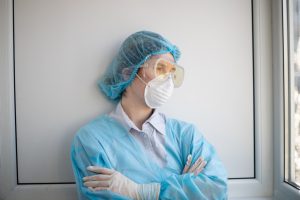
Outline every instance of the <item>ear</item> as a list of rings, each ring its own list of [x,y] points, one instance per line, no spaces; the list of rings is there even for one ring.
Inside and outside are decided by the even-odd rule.
[[[123,80],[128,80],[130,77],[132,73],[132,69],[130,68],[123,68],[122,71],[122,76]]]

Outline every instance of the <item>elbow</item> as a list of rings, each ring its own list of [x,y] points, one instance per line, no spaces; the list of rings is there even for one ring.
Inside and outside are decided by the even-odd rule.
[[[212,199],[220,200],[224,200],[228,199],[228,187],[227,180],[223,181],[223,180],[219,182],[217,187],[218,187],[217,191],[219,192],[216,192],[217,194],[215,198]]]

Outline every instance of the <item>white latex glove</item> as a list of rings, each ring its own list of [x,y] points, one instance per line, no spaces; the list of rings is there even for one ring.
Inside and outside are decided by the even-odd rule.
[[[194,173],[195,176],[197,176],[204,168],[206,164],[206,161],[201,157],[199,157],[193,165],[194,166],[191,166],[192,156],[190,155],[188,155],[186,164],[183,170],[182,174],[189,173]]]
[[[93,191],[102,190],[110,190],[114,192],[137,200],[144,199],[158,199],[160,190],[160,184],[156,183],[144,184],[138,184],[128,178],[119,172],[112,169],[94,166],[89,166],[87,169],[90,171],[97,173],[97,175],[89,176],[83,178],[84,184],[86,186]]]

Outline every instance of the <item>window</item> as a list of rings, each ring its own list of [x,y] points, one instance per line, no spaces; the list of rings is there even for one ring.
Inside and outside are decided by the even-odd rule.
[[[300,0],[287,0],[286,3],[287,23],[286,21],[287,29],[286,45],[287,49],[285,61],[285,129],[285,140],[284,145],[285,155],[284,180],[291,185],[300,190],[300,38]]]

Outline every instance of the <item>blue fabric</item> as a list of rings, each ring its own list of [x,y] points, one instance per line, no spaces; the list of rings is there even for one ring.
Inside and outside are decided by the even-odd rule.
[[[87,171],[86,166],[93,165],[109,168],[113,168],[137,183],[160,183],[161,186],[159,199],[186,200],[196,199],[219,200],[227,199],[227,174],[222,163],[218,157],[214,148],[195,127],[194,125],[178,120],[167,118],[166,127],[166,138],[165,146],[167,154],[166,156],[167,166],[161,167],[149,158],[143,147],[126,130],[120,123],[107,115],[101,115],[96,118],[78,130],[73,140],[71,148],[71,160],[76,182],[79,199],[88,199],[92,200],[105,199],[128,199],[127,197],[108,191],[99,191],[93,192],[89,190],[83,184],[82,177],[87,176],[94,175],[94,173]],[[203,171],[197,177],[190,173],[185,174],[181,174],[189,154],[193,154],[192,164],[200,155],[208,162]]]
[[[148,59],[153,55],[171,53],[176,61],[180,58],[180,52],[178,48],[162,36],[156,33],[149,31],[139,31],[127,37],[121,46],[118,53],[113,60],[105,73],[102,78],[98,81],[98,85],[103,93],[111,100],[116,101],[120,100],[122,93],[131,83],[135,77],[138,70],[144,62]]]

